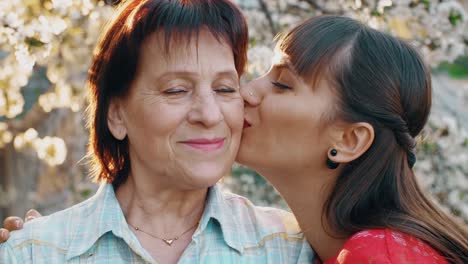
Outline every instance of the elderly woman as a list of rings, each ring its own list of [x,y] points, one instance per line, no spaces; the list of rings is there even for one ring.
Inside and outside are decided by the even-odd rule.
[[[21,230],[13,233],[8,241],[0,245],[0,263],[63,263],[67,262],[110,263],[308,263],[313,259],[312,251],[300,232],[291,215],[280,210],[256,208],[245,198],[221,192],[215,182],[229,172],[237,152],[243,125],[243,101],[239,92],[239,78],[246,62],[247,30],[245,21],[239,10],[227,0],[205,1],[133,0],[122,5],[104,33],[95,53],[89,74],[88,85],[90,92],[89,121],[91,138],[90,151],[96,173],[93,180],[101,183],[99,190],[91,199],[53,215],[31,221]]]

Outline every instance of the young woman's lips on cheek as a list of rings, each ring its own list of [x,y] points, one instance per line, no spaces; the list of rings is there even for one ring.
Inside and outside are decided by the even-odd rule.
[[[248,121],[244,119],[243,129],[250,127],[251,125]]]
[[[197,139],[192,139],[185,141],[183,141],[179,142],[181,143],[195,149],[201,150],[205,152],[208,152],[215,151],[222,148],[223,147],[225,142],[225,138],[217,138],[211,139],[199,138]]]

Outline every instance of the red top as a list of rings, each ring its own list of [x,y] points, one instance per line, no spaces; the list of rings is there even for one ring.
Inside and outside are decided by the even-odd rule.
[[[323,264],[341,264],[370,263],[389,264],[412,263],[439,264],[444,264],[449,263],[440,254],[424,242],[410,235],[388,229],[372,229],[358,232],[347,240],[336,256],[324,262]]]

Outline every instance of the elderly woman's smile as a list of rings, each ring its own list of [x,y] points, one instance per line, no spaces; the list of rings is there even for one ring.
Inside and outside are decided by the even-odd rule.
[[[220,149],[224,146],[225,138],[224,138],[218,137],[220,138],[211,138],[213,139],[205,138],[196,138],[183,141],[179,142],[186,145],[192,148],[203,151],[204,152],[212,152]]]

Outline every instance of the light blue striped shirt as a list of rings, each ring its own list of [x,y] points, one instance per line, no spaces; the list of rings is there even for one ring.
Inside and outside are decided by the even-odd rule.
[[[111,184],[102,184],[94,196],[83,202],[67,209],[48,216],[39,218],[25,224],[22,230],[12,232],[10,240],[0,245],[0,264],[50,263],[157,263],[143,247],[128,226]],[[292,214],[278,209],[254,206],[250,201],[243,197],[221,191],[218,185],[209,189],[205,210],[199,225],[190,242],[177,263],[313,263],[314,255],[309,245],[300,232],[298,225]]]

